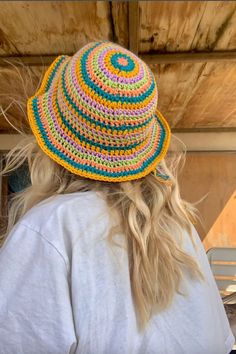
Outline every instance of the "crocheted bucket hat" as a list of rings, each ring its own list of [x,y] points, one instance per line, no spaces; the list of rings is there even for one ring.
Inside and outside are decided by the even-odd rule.
[[[40,87],[36,94],[27,100],[27,112],[30,125],[40,147],[48,156],[68,170],[75,174],[95,180],[115,182],[133,180],[143,177],[152,172],[162,181],[168,181],[168,177],[161,170],[159,164],[166,154],[170,140],[170,129],[168,124],[157,108],[158,91],[154,76],[150,68],[137,56],[123,47],[108,41],[90,42],[76,52],[73,56],[63,55],[58,56],[47,69]]]

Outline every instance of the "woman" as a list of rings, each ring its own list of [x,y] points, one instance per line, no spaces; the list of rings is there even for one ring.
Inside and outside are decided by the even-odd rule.
[[[28,117],[33,136],[9,153],[3,174],[9,173],[27,161],[29,166],[31,185],[15,196],[10,208],[7,235],[0,252],[0,341],[2,354],[58,354],[73,353],[92,354],[165,353],[226,354],[230,352],[234,341],[219,293],[212,275],[205,252],[198,235],[191,222],[195,215],[193,206],[181,200],[176,175],[176,166],[171,159],[165,158],[170,142],[170,127],[157,108],[157,88],[153,73],[143,61],[125,48],[107,41],[89,43],[72,56],[62,55],[56,58],[47,70],[40,88],[27,102]]]

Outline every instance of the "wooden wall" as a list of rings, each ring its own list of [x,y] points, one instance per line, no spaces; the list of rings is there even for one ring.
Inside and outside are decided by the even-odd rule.
[[[203,225],[198,224],[197,228],[206,249],[216,246],[232,246],[236,247],[236,219],[235,215],[236,205],[236,153],[204,152],[191,153],[189,152],[186,157],[186,161],[184,169],[180,177],[181,193],[182,197],[187,200],[195,203],[205,196],[206,198],[197,205],[201,215]]]

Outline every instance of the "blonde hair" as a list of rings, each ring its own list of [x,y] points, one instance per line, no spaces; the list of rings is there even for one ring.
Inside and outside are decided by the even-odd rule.
[[[177,141],[172,134],[172,147],[161,164],[165,173],[170,176],[172,186],[161,183],[152,173],[138,180],[115,183],[90,180],[73,174],[66,170],[51,159],[40,149],[34,137],[26,137],[6,155],[5,166],[1,174],[7,175],[27,162],[29,170],[31,184],[20,192],[14,194],[11,198],[5,230],[0,237],[1,245],[18,220],[30,209],[40,202],[54,195],[92,190],[97,191],[106,200],[112,218],[118,218],[116,226],[111,227],[107,240],[114,244],[114,235],[120,230],[124,236],[126,241],[129,261],[131,286],[139,328],[143,330],[154,312],[159,312],[170,307],[176,292],[181,294],[179,288],[186,271],[195,279],[204,280],[203,275],[196,260],[182,249],[182,243],[185,237],[189,236],[195,246],[192,234],[192,221],[199,218],[196,208],[191,204],[181,199],[178,184],[178,174],[185,161],[185,153],[183,145],[179,150]],[[26,98],[31,96],[35,90],[34,78],[27,66],[22,65],[21,71],[13,65],[14,82],[18,89],[23,88],[17,99],[12,97],[12,102],[18,103],[20,110],[25,114],[21,121],[26,121]],[[1,106],[1,112],[9,123],[15,127],[8,119]],[[38,83],[38,87],[43,76],[44,68],[41,77]],[[11,98],[11,87],[7,95]],[[15,76],[18,72],[19,83]],[[20,74],[24,68],[24,75]]]
[[[191,221],[198,219],[197,210],[193,205],[182,200],[180,196],[177,176],[180,163],[185,159],[183,154],[169,153],[166,158],[161,164],[165,173],[169,175],[172,185],[167,185],[160,182],[152,173],[140,179],[127,182],[114,183],[90,180],[73,174],[66,170],[47,156],[39,147],[34,137],[27,137],[7,154],[5,167],[0,174],[5,175],[15,170],[27,162],[29,169],[31,184],[23,190],[12,197],[9,209],[7,229],[1,237],[2,244],[15,223],[30,209],[35,205],[53,195],[91,190],[98,191],[107,202],[112,217],[118,216],[118,224],[112,227],[107,238],[112,242],[113,237],[119,230],[123,233],[127,242],[132,293],[137,314],[137,320],[140,330],[144,330],[154,311],[158,312],[168,308],[172,302],[175,292],[182,294],[179,289],[185,270],[194,278],[204,280],[203,276],[196,260],[182,249],[184,230],[186,230],[194,245],[194,240],[192,234]]]

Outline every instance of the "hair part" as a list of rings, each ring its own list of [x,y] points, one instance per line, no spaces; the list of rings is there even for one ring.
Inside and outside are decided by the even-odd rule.
[[[139,329],[144,330],[152,315],[168,308],[171,304],[176,292],[183,295],[180,291],[180,286],[185,271],[193,278],[205,280],[196,259],[182,249],[184,230],[186,230],[195,248],[191,225],[192,221],[199,218],[196,207],[180,198],[177,176],[182,161],[184,165],[184,154],[169,153],[161,163],[166,174],[170,176],[171,185],[162,183],[152,173],[140,179],[126,182],[110,182],[96,181],[78,176],[66,170],[47,156],[39,147],[34,137],[27,137],[7,154],[2,175],[7,175],[27,162],[29,170],[31,184],[23,190],[13,195],[9,206],[7,227],[0,239],[2,244],[9,233],[18,220],[29,210],[37,204],[53,195],[93,190],[99,192],[109,205],[108,209],[112,218],[117,220],[117,224],[109,230],[108,241],[115,244],[113,237],[119,231],[123,233],[127,247],[129,263],[131,285]]]

